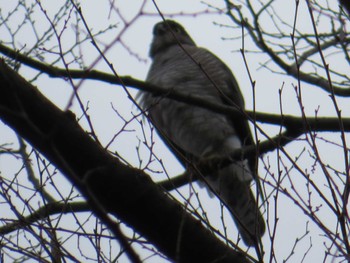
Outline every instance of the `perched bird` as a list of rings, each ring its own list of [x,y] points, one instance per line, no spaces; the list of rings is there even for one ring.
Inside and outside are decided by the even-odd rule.
[[[195,95],[207,101],[244,108],[244,101],[237,82],[228,67],[218,58],[206,49],[198,47],[181,25],[171,19],[155,24],[153,32],[153,39],[150,49],[150,56],[153,61],[146,80],[149,83],[171,90],[175,90],[184,94]],[[220,158],[228,157],[229,154],[245,145],[250,145],[254,143],[247,120],[242,117],[234,117],[218,113],[205,108],[174,100],[169,98],[165,95],[154,94],[140,91],[138,95],[140,106],[149,113],[149,117],[161,136],[175,149],[183,162],[189,161],[197,163],[204,159],[213,157]],[[217,171],[213,174],[205,177],[205,184],[220,198],[230,211],[244,242],[249,246],[255,245],[264,233],[265,229],[265,223],[258,207],[257,201],[252,192],[250,186],[253,179],[257,179],[255,172],[255,157],[248,160],[233,160],[231,164]]]

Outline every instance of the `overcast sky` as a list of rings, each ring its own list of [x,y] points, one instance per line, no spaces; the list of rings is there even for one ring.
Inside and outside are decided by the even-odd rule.
[[[111,45],[105,55],[120,76],[130,76],[144,81],[151,61],[148,56],[149,47],[152,37],[153,24],[161,20],[152,2],[147,3],[142,16],[137,13],[143,1],[130,1],[126,0],[114,2],[125,20],[133,23],[118,41],[112,42],[126,26],[114,11],[110,12],[109,1],[100,1],[86,0],[81,3],[83,15],[92,32],[96,33],[111,24],[117,25],[114,29],[96,39],[101,48]],[[233,25],[225,14],[214,10],[199,1],[178,0],[174,1],[160,0],[156,2],[165,17],[176,20],[184,26],[197,44],[210,50],[224,61],[231,69],[238,81],[245,98],[247,109],[253,109],[252,88],[242,56],[239,51],[242,47],[242,32],[240,28],[228,27],[219,25]],[[322,262],[324,258],[324,244],[326,240],[316,226],[288,199],[280,195],[278,205],[278,233],[274,244],[277,262],[282,262],[291,252],[296,239],[304,234],[307,226],[310,234],[299,243],[295,249],[295,253],[288,262],[300,262],[312,243],[304,262]],[[120,116],[115,113],[113,106],[126,121],[139,112],[127,97],[126,93],[121,87],[96,81],[86,80],[80,84],[79,94],[85,103],[89,102],[89,113],[96,133],[103,144],[107,145],[124,124]],[[283,75],[274,73],[260,66],[268,60],[265,55],[254,53],[246,53],[249,69],[256,84],[256,110],[261,112],[280,113],[279,89],[283,87],[282,102],[284,113],[300,116],[300,110],[293,85],[297,85],[297,81]],[[110,145],[109,150],[116,151],[131,164],[138,167],[139,161],[136,148],[142,135],[138,122],[132,121],[126,128],[133,131],[123,133]],[[306,113],[313,117],[317,109],[319,116],[335,116],[335,110],[327,94],[312,86],[302,83],[303,99]],[[42,75],[34,83],[50,100],[63,109],[67,106],[72,90],[66,80],[54,79]],[[196,187],[212,224],[222,230],[220,206],[216,200],[210,199],[204,189]],[[101,59],[96,65],[92,63],[101,57],[88,40],[80,47],[85,65],[108,73],[112,73],[107,64]],[[174,176],[183,172],[183,168],[157,138],[155,148],[156,153],[162,160],[169,175]],[[343,162],[340,149],[325,143],[318,149],[326,162],[342,170]],[[294,1],[276,0],[275,7],[279,14],[287,23],[293,24],[295,10]],[[305,4],[302,0],[298,15],[297,26],[300,31],[312,32],[311,21]],[[17,36],[16,42],[17,48],[28,48],[35,44],[34,32],[28,29]],[[62,38],[62,45],[65,50],[76,40],[72,20]],[[49,17],[53,17],[65,1],[41,1]],[[0,168],[12,173],[18,168],[16,163],[0,156]],[[304,143],[295,142],[286,147],[291,156],[297,156],[305,147]],[[43,14],[37,8],[37,30],[44,31],[49,25]],[[277,153],[273,152],[262,156],[265,163],[270,163],[277,174]],[[0,123],[1,140],[0,144],[13,137],[13,133],[7,127]],[[321,217],[330,225],[334,225],[335,219],[323,205],[320,211]],[[305,152],[298,164],[305,169],[310,169],[312,160]],[[270,258],[270,239],[267,232],[263,239],[266,255],[266,263]],[[350,110],[345,99],[338,99],[344,117],[349,116]],[[22,66],[20,73],[29,79],[36,75],[36,71]],[[236,230],[227,214],[229,236],[236,240]],[[279,128],[267,125],[261,125],[270,136],[276,134]],[[343,65],[343,61],[335,61],[331,56],[328,63],[336,70]],[[0,0],[0,6],[3,12],[11,8],[11,1]],[[304,191],[306,181],[295,179],[294,185]],[[330,140],[340,143],[339,134],[324,134]],[[326,32],[330,29],[328,23],[320,21],[318,29]],[[219,8],[224,8],[223,1],[205,1]],[[274,201],[272,197],[268,207],[273,222]],[[152,174],[154,180],[165,180],[166,174]],[[250,49],[254,46],[247,36],[244,41],[246,49]],[[188,197],[191,188],[187,186],[181,188],[181,193]],[[71,109],[78,115],[82,113],[75,101]],[[146,147],[141,147],[142,158],[147,158],[148,154]],[[260,175],[265,176],[264,166],[261,162],[259,169]],[[289,35],[293,30],[285,26],[280,27]],[[150,258],[147,262],[161,262],[160,258]],[[292,168],[292,178],[301,176]],[[137,89],[129,88],[128,91],[135,96]],[[47,45],[54,45],[58,43],[53,39]],[[162,170],[161,164],[156,164],[155,169]],[[332,0],[330,4],[336,5],[338,1]],[[62,192],[68,191],[66,187],[62,186]],[[66,181],[62,179],[62,185],[68,185]],[[183,201],[175,191],[174,195]],[[196,199],[192,198],[193,204],[196,205]],[[278,69],[270,63],[273,70]],[[83,120],[82,125],[87,128],[86,124]],[[9,36],[4,34],[2,40]],[[319,183],[325,179],[319,178]],[[291,165],[286,161],[288,167]]]

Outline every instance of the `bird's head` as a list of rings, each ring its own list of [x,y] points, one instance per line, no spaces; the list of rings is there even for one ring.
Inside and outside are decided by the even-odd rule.
[[[150,53],[150,57],[154,57],[158,53],[174,45],[195,45],[195,42],[191,38],[183,27],[183,26],[172,20],[166,20],[161,22],[160,22],[155,25],[153,31],[153,40],[151,46]]]

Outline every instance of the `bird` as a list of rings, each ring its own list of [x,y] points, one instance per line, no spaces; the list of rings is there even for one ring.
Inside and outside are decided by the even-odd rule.
[[[228,66],[210,51],[197,45],[181,24],[172,20],[164,20],[155,24],[153,31],[153,39],[151,43],[149,54],[152,62],[145,82],[167,89],[170,93],[173,89],[183,94],[195,96],[204,100],[228,106],[234,106],[244,110],[244,100],[236,80]],[[151,122],[161,136],[183,162],[197,163],[212,158],[226,158],[236,150],[248,145],[254,145],[254,140],[247,121],[244,117],[231,116],[185,102],[168,98],[166,94],[153,93],[140,90],[137,95],[140,108],[146,112]],[[266,228],[263,216],[259,209],[258,200],[254,195],[250,185],[254,180],[259,181],[256,172],[256,157],[246,159],[235,159],[228,165],[204,177],[202,184],[206,185],[209,192],[218,196],[231,213],[232,217],[243,240],[247,246],[256,246],[261,240]]]

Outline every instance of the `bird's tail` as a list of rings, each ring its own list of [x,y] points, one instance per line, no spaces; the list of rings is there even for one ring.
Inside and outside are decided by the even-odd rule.
[[[212,190],[219,196],[231,213],[235,223],[240,233],[245,244],[249,246],[253,246],[259,242],[265,231],[265,222],[257,204],[257,200],[254,196],[250,187],[251,178],[252,178],[250,174],[243,174],[246,172],[250,172],[242,168],[244,162],[238,162],[220,170],[216,176],[212,176],[206,177],[206,180]]]

